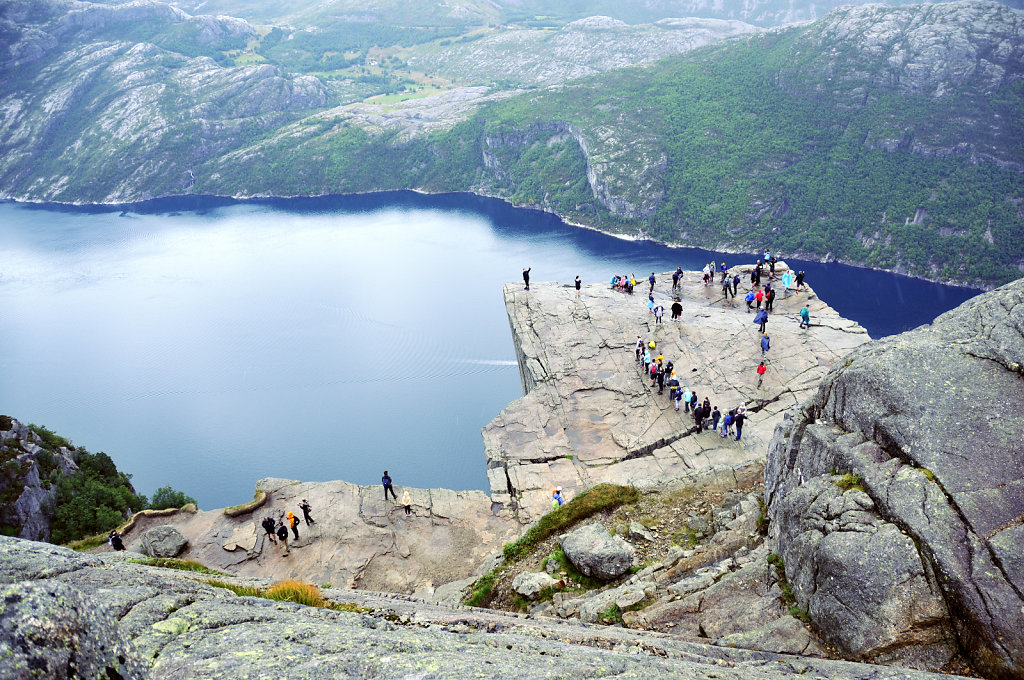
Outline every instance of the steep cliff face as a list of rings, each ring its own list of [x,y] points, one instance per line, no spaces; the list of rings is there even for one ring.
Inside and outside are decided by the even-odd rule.
[[[773,535],[798,600],[818,629],[845,653],[862,658],[897,659],[914,665],[926,657],[939,660],[959,644],[981,671],[995,678],[1024,678],[1024,443],[1024,279],[969,301],[927,326],[858,348],[826,376],[815,396],[789,415],[777,429],[769,450],[765,482]]]
[[[74,473],[78,468],[74,461],[72,449],[44,439],[27,426],[8,416],[0,415],[0,460],[3,464],[0,480],[0,527],[5,535],[11,535],[44,542],[50,538],[50,517],[45,508],[53,500],[56,480],[62,475]]]

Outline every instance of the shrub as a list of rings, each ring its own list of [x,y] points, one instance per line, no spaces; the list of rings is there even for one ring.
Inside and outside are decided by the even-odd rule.
[[[180,508],[190,503],[197,504],[196,500],[180,491],[173,489],[170,485],[159,488],[154,494],[149,504],[150,509],[159,510],[171,508]]]
[[[315,607],[325,607],[325,601],[317,586],[292,579],[288,579],[277,583],[265,590],[262,596],[268,599],[279,601],[287,601]]]
[[[39,426],[31,423],[28,428],[37,435],[42,441],[42,446],[52,452],[60,448],[73,448],[71,442],[65,438],[55,433],[44,426]]]
[[[484,607],[489,603],[492,596],[497,577],[500,572],[500,567],[489,572],[476,581],[473,585],[473,589],[470,595],[464,600],[464,604],[475,607]]]

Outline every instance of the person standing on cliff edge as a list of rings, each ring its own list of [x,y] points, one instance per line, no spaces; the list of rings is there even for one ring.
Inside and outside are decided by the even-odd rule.
[[[529,284],[530,272],[533,267],[523,268],[523,278],[525,286],[525,290],[529,290]]]
[[[392,484],[392,480],[387,470],[385,470],[382,477],[382,484],[384,488],[384,498],[387,502],[387,496],[389,491],[390,491],[394,500],[397,501],[397,496],[393,488]]]
[[[649,278],[650,289],[649,293],[653,293],[653,289],[655,285],[656,281],[655,274],[653,271]]]
[[[576,297],[578,298],[580,297],[581,283],[581,279],[579,275],[577,275],[575,279],[575,283]]]

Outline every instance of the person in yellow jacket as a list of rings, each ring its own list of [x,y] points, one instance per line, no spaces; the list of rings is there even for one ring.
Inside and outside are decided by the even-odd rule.
[[[287,522],[292,531],[294,536],[294,540],[299,540],[298,525],[298,518],[293,512],[289,511],[287,514]]]

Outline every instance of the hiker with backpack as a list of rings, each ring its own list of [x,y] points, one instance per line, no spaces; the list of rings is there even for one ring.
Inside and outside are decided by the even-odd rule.
[[[261,526],[263,527],[270,542],[276,545],[277,542],[276,537],[276,523],[269,515],[261,522]]]
[[[381,479],[384,490],[384,499],[386,502],[389,490],[394,500],[397,501],[397,496],[393,488],[392,484],[392,480],[387,470],[385,470]]]
[[[283,520],[278,525],[276,531],[276,535],[283,547],[283,551],[282,556],[286,556],[289,554],[288,529]]]
[[[311,507],[306,499],[302,499],[302,501],[299,505],[299,507],[303,512],[305,524],[308,526],[315,523],[311,516]]]

